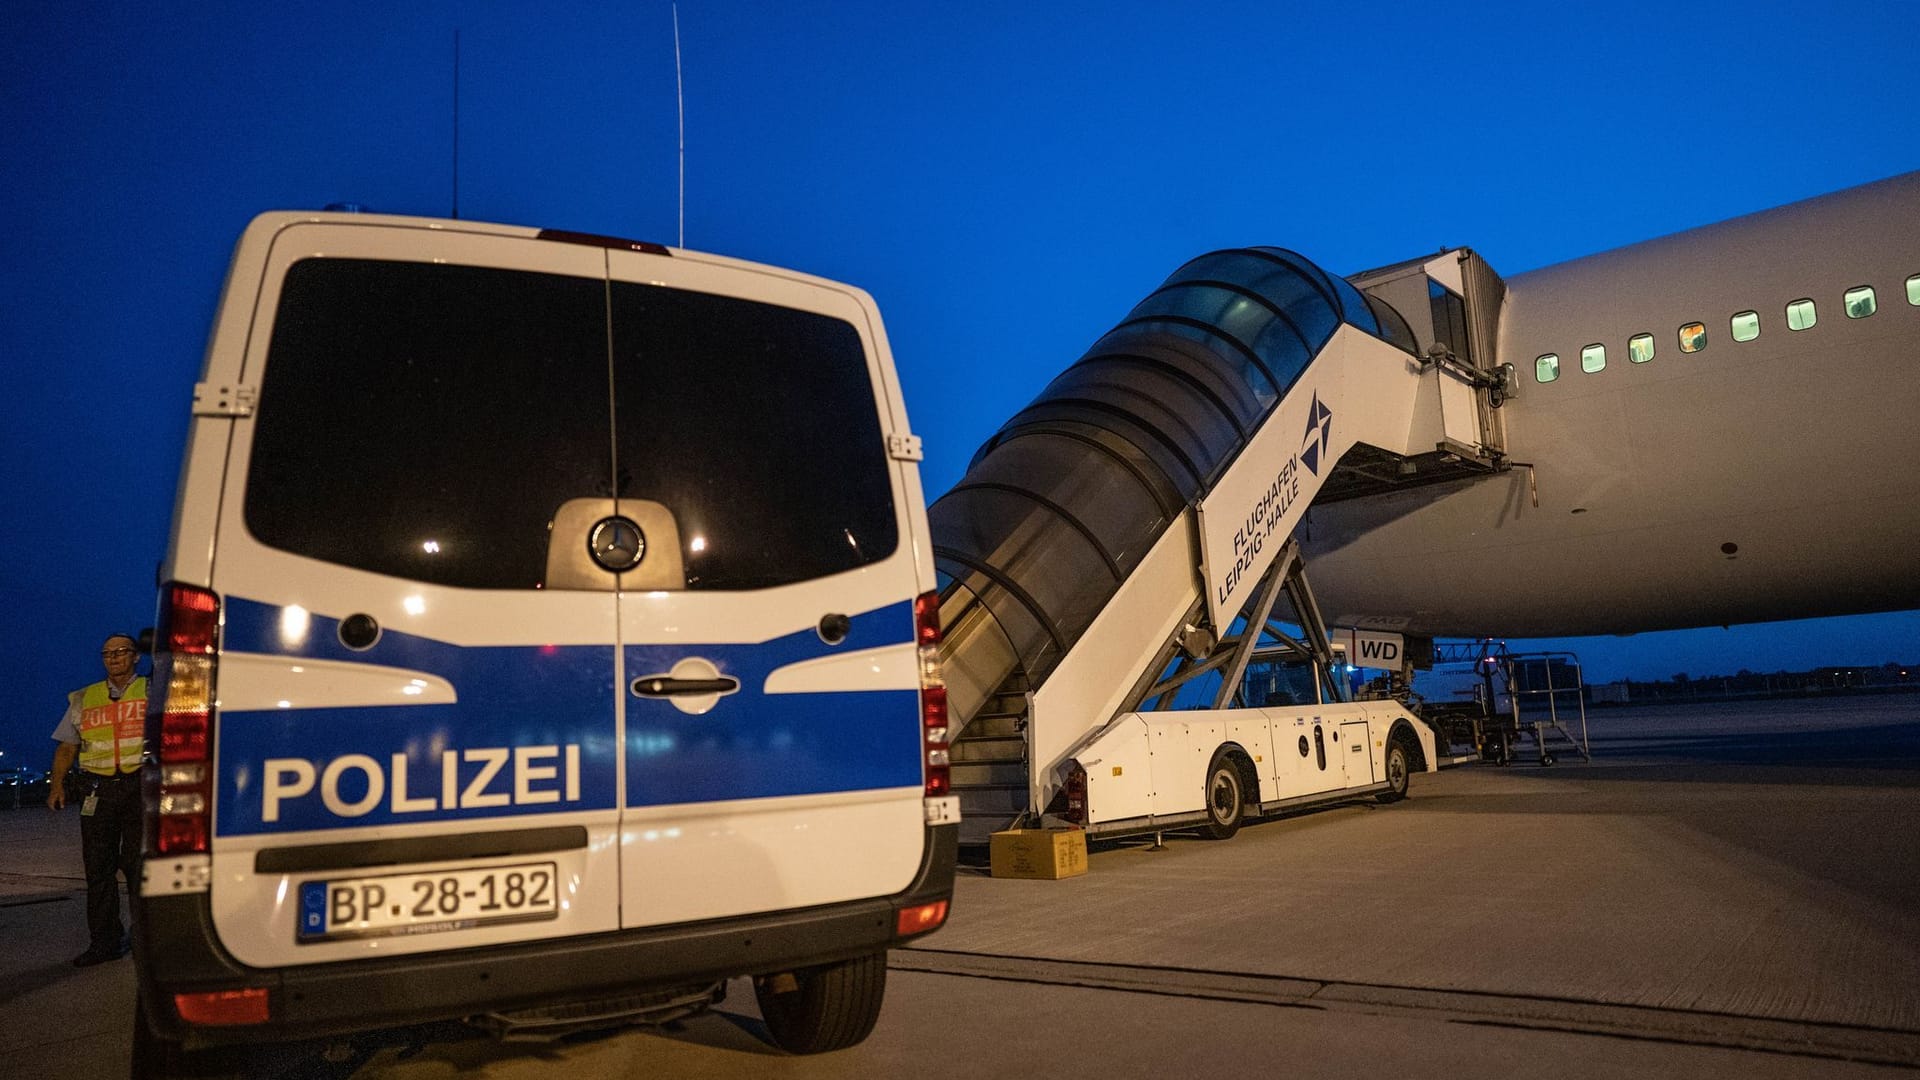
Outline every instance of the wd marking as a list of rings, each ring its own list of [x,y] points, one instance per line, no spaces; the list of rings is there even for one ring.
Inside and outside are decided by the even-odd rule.
[[[1398,668],[1405,653],[1403,636],[1396,633],[1340,628],[1329,628],[1330,643],[1337,649],[1343,650],[1349,662],[1356,666],[1383,669]]]

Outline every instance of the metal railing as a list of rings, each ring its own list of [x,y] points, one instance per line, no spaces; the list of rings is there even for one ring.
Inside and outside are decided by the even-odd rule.
[[[1516,727],[1524,726],[1522,698],[1545,699],[1547,720],[1533,720],[1544,764],[1552,760],[1539,724],[1548,723],[1567,740],[1584,759],[1591,760],[1582,672],[1577,655],[1571,652],[1550,651],[1546,652],[1507,654],[1501,657],[1501,667],[1505,676],[1511,711]],[[1580,731],[1576,739],[1561,717],[1560,697],[1571,693],[1577,712]],[[1556,672],[1564,675],[1570,668],[1572,677],[1570,683],[1556,680]],[[1544,685],[1535,685],[1538,676],[1544,676]]]

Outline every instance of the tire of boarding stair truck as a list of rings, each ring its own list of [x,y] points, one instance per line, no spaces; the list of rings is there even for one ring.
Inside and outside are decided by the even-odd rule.
[[[842,1049],[860,1043],[871,1033],[881,1010],[886,981],[886,954],[884,950],[846,961],[755,980],[756,999],[775,1046],[795,1054],[814,1054]]]
[[[220,1048],[196,1051],[187,1051],[181,1042],[163,1037],[154,1033],[147,1019],[143,1001],[135,999],[129,1074],[132,1080],[215,1080],[222,1077],[237,1080],[248,1075],[243,1048]]]
[[[1384,766],[1385,781],[1389,784],[1388,789],[1379,793],[1376,799],[1383,803],[1392,803],[1403,799],[1407,796],[1409,788],[1412,756],[1403,737],[1396,736],[1389,741],[1386,751]]]
[[[1201,830],[1202,835],[1212,840],[1226,840],[1235,835],[1243,822],[1245,801],[1244,778],[1238,766],[1226,752],[1220,752],[1215,755],[1208,771],[1204,796],[1208,822]]]

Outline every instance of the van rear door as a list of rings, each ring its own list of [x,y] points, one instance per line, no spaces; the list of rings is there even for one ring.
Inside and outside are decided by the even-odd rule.
[[[227,304],[252,303],[252,326],[243,347],[211,354],[207,378],[251,390],[257,406],[233,421],[210,578],[224,615],[219,658],[212,905],[219,940],[241,962],[264,968],[604,931],[618,927],[618,783],[613,590],[576,566],[597,516],[574,512],[612,494],[604,253],[503,231],[463,231],[392,220],[310,221],[258,220],[241,248],[266,254],[237,264]]]
[[[924,847],[922,744],[912,600],[921,586],[914,531],[925,526],[916,478],[888,453],[887,435],[907,430],[872,300],[846,287],[719,260],[613,251],[609,260],[618,509],[645,534],[646,556],[620,579],[619,606],[626,798],[622,820],[623,922],[638,927],[806,906],[897,893],[913,881]]]

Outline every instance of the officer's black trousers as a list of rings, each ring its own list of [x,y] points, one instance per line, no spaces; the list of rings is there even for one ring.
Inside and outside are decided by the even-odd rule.
[[[138,889],[140,879],[141,809],[140,783],[136,773],[114,778],[103,778],[93,782],[98,801],[94,814],[81,816],[82,848],[87,886],[87,916],[91,950],[116,951],[125,933],[121,915],[120,888],[116,875],[124,873],[129,889]]]

